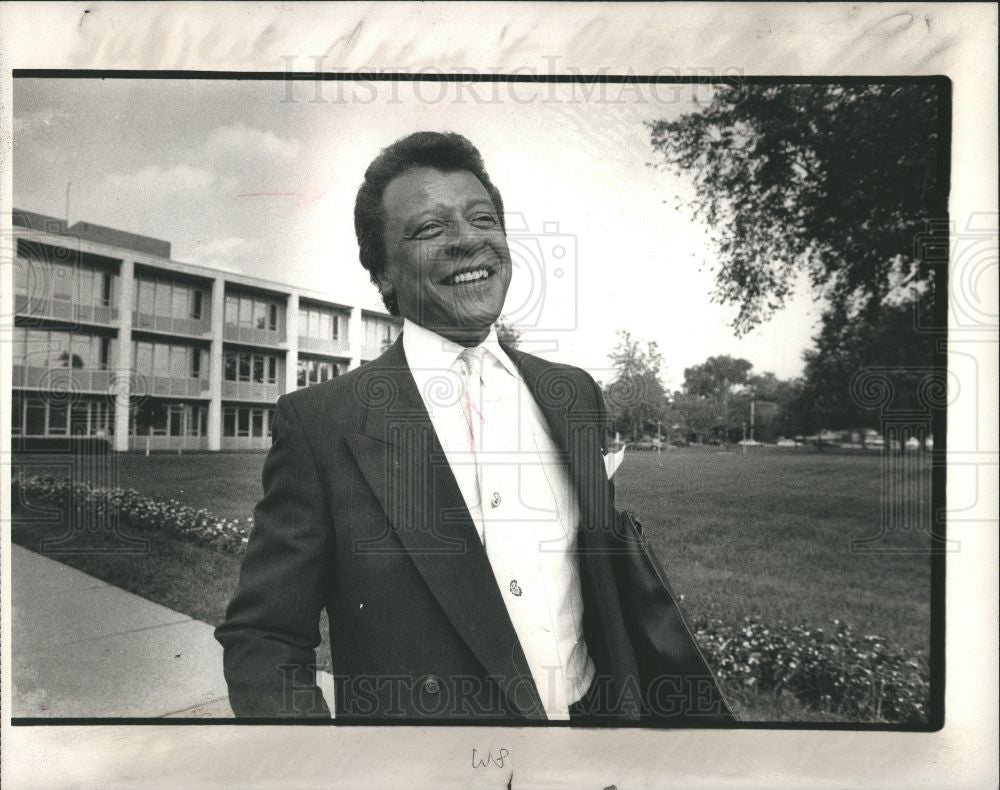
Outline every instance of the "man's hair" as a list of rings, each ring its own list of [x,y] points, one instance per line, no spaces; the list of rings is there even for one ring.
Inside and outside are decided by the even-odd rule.
[[[374,284],[379,287],[378,276],[384,272],[386,257],[382,200],[385,189],[391,181],[411,168],[428,167],[444,172],[466,170],[476,176],[488,193],[498,214],[501,229],[505,232],[502,196],[487,174],[480,152],[468,139],[458,133],[425,131],[411,134],[398,140],[380,152],[367,169],[356,199],[354,217],[361,264],[369,273]],[[398,316],[398,306],[394,295],[381,293],[383,301],[390,314]]]

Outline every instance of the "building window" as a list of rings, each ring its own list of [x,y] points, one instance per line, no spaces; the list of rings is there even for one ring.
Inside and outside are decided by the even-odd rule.
[[[229,350],[225,352],[224,363],[225,380],[230,381],[251,382],[273,384],[277,383],[277,357],[273,355],[245,352],[238,352]]]
[[[232,407],[227,407],[223,409],[223,437],[234,437],[236,434],[236,418],[235,409]]]
[[[23,432],[23,408],[24,402],[19,392],[15,391],[12,393],[11,408],[11,434],[14,436],[20,436]]]
[[[15,294],[22,295],[28,295],[30,291],[31,269],[35,264],[25,258],[17,257],[15,261],[14,272],[14,286]]]
[[[158,279],[155,283],[155,315],[162,317],[169,317],[171,314],[171,307],[172,303],[171,294],[171,286],[168,282]]]
[[[38,330],[21,327],[14,327],[12,341],[13,365],[38,368],[51,367],[82,369],[107,369],[114,347],[112,338],[83,332],[73,333],[63,330]]]
[[[204,350],[193,346],[146,341],[133,341],[133,367],[136,372],[144,376],[167,376],[183,379],[196,379],[202,376]]]
[[[176,320],[184,320],[188,319],[203,320],[203,291],[195,286],[160,278],[138,277],[136,283],[136,309],[138,313],[148,316],[154,316]]]
[[[155,311],[154,299],[155,295],[155,286],[153,282],[140,279],[137,283],[137,298],[138,312],[144,314],[153,315]]]
[[[105,401],[93,399],[81,399],[73,402],[70,407],[65,404],[51,403],[37,396],[24,396],[14,392],[12,400],[12,415],[11,426],[13,435],[40,436],[64,436],[68,433],[75,435],[107,436],[113,433],[113,406]]]
[[[113,297],[113,275],[109,273],[105,272],[100,274],[100,304],[103,306],[111,306]]]
[[[248,297],[240,297],[239,302],[239,317],[240,325],[245,327],[252,328],[253,324],[253,300]]]
[[[87,306],[111,306],[113,295],[113,279],[117,276],[98,266],[82,262],[86,259],[75,250],[34,243],[19,239],[17,245],[14,273],[15,294],[31,295],[40,300],[52,299]]]
[[[336,340],[340,338],[340,322],[341,316],[330,309],[305,307],[299,310],[299,335],[311,338],[325,340]]]
[[[304,387],[323,382],[338,376],[344,372],[344,363],[331,360],[312,359],[300,357],[298,364],[297,377],[297,387]]]
[[[153,343],[153,370],[154,374],[163,375],[169,371],[169,366],[170,346],[165,344],[157,343]]]
[[[52,295],[54,299],[69,301],[74,301],[75,293],[74,282],[75,281],[73,266],[63,264],[54,266],[51,270],[52,278]]]
[[[49,403],[48,426],[48,434],[53,435],[66,435],[68,428],[68,406],[64,404]]]
[[[266,435],[270,435],[270,427],[273,421],[273,409],[261,407],[228,406],[223,408],[223,436],[231,438],[262,438]],[[265,424],[267,428],[265,433]]]
[[[251,329],[270,331],[278,331],[279,319],[279,305],[271,299],[240,295],[227,295],[225,320],[226,324]]]
[[[31,398],[27,400],[25,412],[25,435],[30,436],[44,436],[46,433],[46,402],[35,398]]]
[[[172,317],[178,319],[187,319],[190,313],[189,300],[189,289],[182,286],[174,285],[172,288]]]
[[[109,368],[110,364],[111,350],[111,339],[103,336],[100,340],[99,363],[100,368],[105,370]]]
[[[250,434],[250,429],[249,408],[241,408],[237,410],[237,437],[248,437]]]

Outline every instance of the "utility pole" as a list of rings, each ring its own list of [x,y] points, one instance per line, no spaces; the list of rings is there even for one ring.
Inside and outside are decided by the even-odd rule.
[[[70,222],[70,208],[71,188],[72,182],[67,182],[66,187],[65,210],[65,219],[67,227],[69,226]]]
[[[750,417],[749,436],[750,442],[754,441],[754,434],[753,436],[755,417],[755,399],[752,399],[750,406]]]

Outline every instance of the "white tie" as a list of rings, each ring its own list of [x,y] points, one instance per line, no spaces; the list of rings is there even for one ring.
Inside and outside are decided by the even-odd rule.
[[[466,372],[468,403],[463,405],[467,415],[470,439],[475,455],[483,544],[512,622],[549,715],[559,718],[567,708],[564,676],[556,673],[563,665],[556,643],[541,558],[537,529],[539,517],[526,500],[519,470],[522,463],[534,464],[537,458],[533,446],[528,457],[519,455],[518,422],[513,404],[506,402],[507,389],[502,386],[507,380],[491,359],[484,359],[485,348],[464,349],[461,356]]]
[[[482,519],[482,466],[479,454],[482,450],[482,431],[485,419],[482,391],[482,377],[483,361],[487,350],[481,347],[465,348],[459,357],[463,373],[463,390],[461,394],[461,404],[468,428],[468,448],[475,462],[477,499],[479,503],[479,521],[478,528],[485,545],[485,534]]]

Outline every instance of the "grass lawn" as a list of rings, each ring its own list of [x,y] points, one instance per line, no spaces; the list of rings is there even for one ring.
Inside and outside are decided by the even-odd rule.
[[[825,627],[838,617],[862,633],[875,633],[906,650],[928,652],[930,561],[924,550],[930,542],[926,532],[916,529],[887,534],[879,552],[852,552],[849,541],[879,534],[883,460],[879,455],[819,453],[809,449],[757,449],[747,454],[690,448],[663,453],[630,453],[616,476],[617,506],[635,511],[690,616],[708,616],[736,624],[749,614],[767,622],[784,622]],[[220,623],[238,575],[239,559],[214,550],[155,535],[143,535],[150,540],[150,553],[137,556],[61,556],[59,560],[210,624]],[[151,495],[179,500],[229,518],[247,518],[259,493],[263,454],[129,455],[115,456],[118,484]],[[761,699],[742,711],[750,719],[829,720],[833,717],[809,713],[793,701]],[[59,536],[60,528],[14,521],[13,541],[37,551],[39,538]],[[929,480],[929,465],[917,465],[909,471],[911,492]],[[324,641],[318,656],[321,664],[330,667],[325,624]]]

